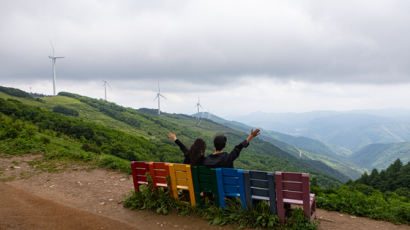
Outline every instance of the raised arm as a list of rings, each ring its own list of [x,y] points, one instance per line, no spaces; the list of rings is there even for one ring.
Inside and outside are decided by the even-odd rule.
[[[228,161],[232,161],[236,159],[239,155],[242,149],[247,147],[252,139],[260,134],[260,129],[252,130],[254,129],[252,129],[250,134],[247,139],[242,142],[234,147],[234,148],[230,153],[228,156]]]
[[[188,150],[184,144],[178,139],[177,138],[175,134],[171,132],[169,132],[168,135],[168,137],[172,139],[179,147],[182,152],[183,152],[185,156],[188,154]]]

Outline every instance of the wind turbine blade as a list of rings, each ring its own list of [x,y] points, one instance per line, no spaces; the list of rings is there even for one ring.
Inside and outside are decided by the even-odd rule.
[[[158,94],[153,100],[154,101],[158,98]]]
[[[158,95],[162,97],[165,99],[168,99],[166,97],[161,94]]]

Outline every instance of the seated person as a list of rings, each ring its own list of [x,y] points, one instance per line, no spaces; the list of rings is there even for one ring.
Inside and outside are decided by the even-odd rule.
[[[182,142],[178,139],[177,138],[175,134],[169,131],[168,136],[168,137],[172,139],[180,148],[180,149],[184,154],[184,158],[185,156],[183,163],[186,164],[190,164],[191,166],[202,165],[205,158],[204,154],[206,148],[206,144],[204,140],[200,138],[197,138],[191,146],[189,150],[188,150]]]
[[[221,167],[226,168],[233,168],[233,161],[238,157],[240,153],[243,148],[248,146],[250,141],[260,133],[259,129],[254,130],[252,129],[250,134],[248,138],[239,144],[235,146],[235,147],[230,153],[224,152],[224,149],[226,145],[227,139],[225,136],[217,136],[214,138],[214,142],[215,152],[212,154],[208,155],[205,159],[203,163],[203,165],[215,168]]]

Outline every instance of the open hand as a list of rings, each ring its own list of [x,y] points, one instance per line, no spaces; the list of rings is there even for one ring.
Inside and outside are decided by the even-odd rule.
[[[177,138],[175,134],[171,132],[169,132],[168,135],[168,137],[175,141]]]
[[[253,130],[252,128],[250,136],[251,135],[253,137],[255,137],[259,135],[260,133],[260,129],[257,129]]]

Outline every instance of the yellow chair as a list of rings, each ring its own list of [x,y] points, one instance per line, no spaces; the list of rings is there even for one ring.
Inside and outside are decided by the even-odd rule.
[[[169,163],[169,169],[171,184],[173,196],[177,199],[179,199],[178,194],[178,189],[183,190],[188,190],[189,192],[191,206],[195,206],[196,204],[192,177],[191,170],[191,166],[187,164],[175,164]]]

